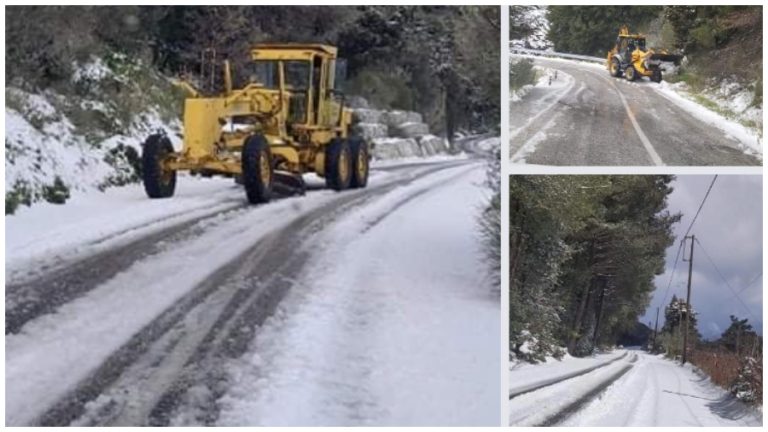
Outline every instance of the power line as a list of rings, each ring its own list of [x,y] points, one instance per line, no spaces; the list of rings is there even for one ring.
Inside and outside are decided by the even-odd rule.
[[[762,271],[760,271],[753,279],[744,286],[744,288],[738,292],[739,295],[743,293],[745,291],[755,282],[762,276]]]
[[[714,176],[704,197],[697,211],[686,232],[683,238],[687,237],[691,230],[705,203],[716,180],[719,175],[714,175]]]
[[[723,275],[699,240],[697,237],[696,241],[700,246],[705,256],[716,271],[725,284],[739,301],[744,308],[749,314],[752,318],[754,323],[755,322],[759,321],[752,312],[749,308],[742,300],[727,280]]]
[[[676,257],[667,287],[665,293],[664,298],[662,302],[663,307],[666,303],[666,299],[668,295],[670,287],[674,277],[674,273],[679,259],[683,244],[682,240],[679,245],[679,246]]]

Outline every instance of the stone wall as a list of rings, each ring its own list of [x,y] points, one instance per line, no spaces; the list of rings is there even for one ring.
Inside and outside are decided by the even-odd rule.
[[[372,155],[374,159],[391,159],[413,157],[424,157],[447,152],[448,146],[445,140],[430,133],[428,125],[424,122],[421,114],[410,111],[396,110],[388,111],[369,108],[367,103],[359,103],[355,105],[362,107],[353,109],[353,131],[356,135],[361,136],[373,144]]]

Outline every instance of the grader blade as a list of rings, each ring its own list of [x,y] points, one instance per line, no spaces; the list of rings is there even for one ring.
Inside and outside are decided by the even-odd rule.
[[[278,194],[291,196],[294,195],[304,195],[306,191],[306,185],[301,175],[297,175],[285,172],[275,171],[273,174],[273,190]]]

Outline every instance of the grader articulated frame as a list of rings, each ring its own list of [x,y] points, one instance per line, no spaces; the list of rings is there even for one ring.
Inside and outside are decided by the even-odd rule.
[[[143,179],[146,192],[150,198],[164,198],[174,195],[177,171],[186,170],[207,175],[224,175],[238,178],[245,187],[248,199],[252,204],[270,201],[274,185],[303,190],[302,174],[313,172],[325,178],[327,187],[337,190],[366,187],[368,177],[369,151],[367,142],[350,134],[351,111],[344,107],[344,95],[336,88],[337,48],[320,44],[267,43],[255,45],[251,50],[248,65],[235,76],[228,60],[223,61],[222,89],[216,92],[215,51],[208,63],[204,52],[201,68],[201,79],[208,82],[209,91],[200,90],[184,79],[179,83],[189,94],[184,103],[183,148],[177,153],[166,135],[160,133],[148,136],[143,149]]]

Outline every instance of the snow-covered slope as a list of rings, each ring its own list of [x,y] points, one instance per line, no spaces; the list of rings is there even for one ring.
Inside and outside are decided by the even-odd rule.
[[[548,50],[552,48],[552,43],[548,40],[549,22],[547,18],[547,6],[526,6],[526,11],[523,17],[527,23],[534,31],[531,35],[523,39],[515,39],[510,41],[513,46],[524,48]]]
[[[178,142],[179,121],[173,110],[159,101],[167,98],[171,102],[173,92],[169,83],[163,78],[124,58],[118,57],[110,59],[111,68],[103,59],[93,58],[84,64],[77,64],[69,86],[64,92],[47,89],[33,92],[14,86],[6,88],[5,131],[5,167],[6,213],[12,213],[21,205],[43,200],[62,203],[72,191],[93,191],[137,181],[137,167],[141,144],[148,135],[160,129],[165,130],[173,141]]]

